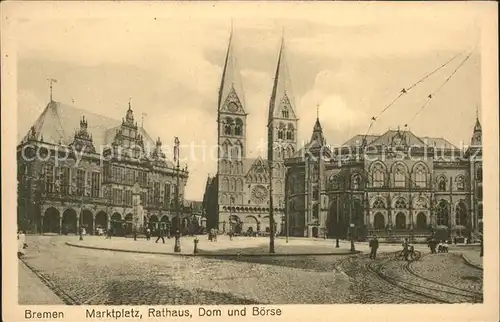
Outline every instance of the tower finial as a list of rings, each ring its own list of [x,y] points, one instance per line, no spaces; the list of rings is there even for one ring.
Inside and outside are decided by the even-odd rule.
[[[319,110],[320,104],[318,103],[316,107],[317,111],[317,118],[319,121]]]
[[[133,98],[129,97],[129,103],[128,101],[129,110],[131,110],[131,99]]]
[[[477,103],[476,106],[476,119],[479,119],[479,108]]]
[[[50,87],[50,102],[53,102],[53,83],[57,83],[57,80],[52,78],[48,78],[47,80],[49,81]]]

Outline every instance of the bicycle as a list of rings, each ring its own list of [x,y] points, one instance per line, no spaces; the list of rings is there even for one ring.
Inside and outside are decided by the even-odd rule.
[[[414,246],[408,246],[408,250],[406,251],[408,256],[407,255],[407,260],[413,260],[416,258],[416,254],[414,248]],[[405,259],[405,251],[404,249],[399,252],[396,252],[395,258],[396,260],[400,260]]]

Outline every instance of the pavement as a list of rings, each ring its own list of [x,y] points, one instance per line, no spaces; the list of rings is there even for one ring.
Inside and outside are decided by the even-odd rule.
[[[18,268],[18,297],[20,305],[64,305],[64,302],[50,289],[45,285],[37,275],[26,266],[23,262],[19,260]]]
[[[480,257],[480,253],[477,251],[462,251],[461,254],[463,258],[466,262],[472,266],[482,269],[483,269],[483,257]]]
[[[341,304],[368,303],[416,303],[414,298],[402,296],[401,290],[388,290],[389,285],[368,270],[369,258],[364,254],[329,256],[242,256],[232,257],[174,256],[99,250],[86,248],[70,247],[66,243],[78,243],[78,236],[27,236],[28,247],[25,261],[41,275],[47,283],[67,304],[84,305],[210,305],[233,304]],[[413,270],[422,276],[464,289],[482,292],[482,271],[468,265],[458,254],[445,254],[427,255],[413,266]],[[240,247],[246,245],[251,248],[263,247],[269,242],[266,238],[250,240],[242,238],[230,241],[221,236],[218,242],[210,244],[208,240],[200,238],[200,243],[219,251],[226,249],[228,244]],[[136,241],[119,238],[108,240],[86,236],[83,241],[89,243],[96,239],[95,243],[142,244],[148,247],[173,248],[173,240],[159,245],[151,241]],[[303,239],[293,243],[294,247],[335,247],[334,240],[307,240]],[[399,278],[409,278],[402,261],[391,263],[398,266],[386,272],[396,272]],[[401,247],[380,245],[380,262],[384,255],[393,258],[390,252]],[[341,240],[340,249],[349,249],[350,243]],[[277,250],[286,247],[286,241],[277,241]],[[356,248],[362,251],[368,248],[365,244],[356,244]],[[23,296],[20,291],[20,302],[30,304]],[[188,245],[189,237],[183,237],[183,245]],[[60,300],[52,298],[52,304],[58,304]],[[33,296],[28,299],[36,303],[37,298]]]
[[[299,239],[290,239],[288,242],[284,239],[275,239],[275,254],[269,254],[269,238],[265,237],[235,237],[231,240],[227,235],[218,236],[217,242],[210,242],[206,236],[198,236],[198,252],[196,256],[216,257],[221,256],[287,256],[310,255],[341,255],[352,254],[350,250],[350,243],[346,242],[342,242],[339,248],[335,248],[335,242],[331,240],[315,239],[317,240]],[[104,250],[148,254],[194,256],[194,237],[184,235],[181,239],[181,253],[175,253],[174,248],[175,238],[165,239],[165,244],[161,240],[156,244],[156,238],[152,238],[151,240],[126,238],[116,237],[110,239],[106,239],[102,236],[85,236],[81,242],[76,236],[65,244],[75,247]],[[366,251],[368,247],[362,247]]]

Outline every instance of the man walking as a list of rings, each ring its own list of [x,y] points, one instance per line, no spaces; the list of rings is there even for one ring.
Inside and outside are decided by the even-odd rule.
[[[160,228],[158,231],[158,236],[156,241],[154,242],[157,243],[161,239],[164,244],[165,242],[165,238],[164,240],[165,233],[163,228]]]
[[[370,249],[371,248],[370,258],[372,259],[376,259],[376,255],[378,247],[379,247],[379,243],[376,235],[370,240],[369,245]]]
[[[402,243],[403,248],[403,252],[404,258],[407,262],[408,261],[409,249],[409,245],[408,238],[405,238],[403,244]]]

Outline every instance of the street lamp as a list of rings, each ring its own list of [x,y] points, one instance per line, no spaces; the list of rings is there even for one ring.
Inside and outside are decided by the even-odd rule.
[[[232,238],[232,206],[233,205],[235,201],[234,196],[232,196],[230,197],[229,214],[229,233],[231,240]]]
[[[351,247],[350,251],[352,252],[355,252],[354,237],[354,231],[355,227],[354,223],[351,223],[350,226],[350,231],[351,229],[350,236]]]

